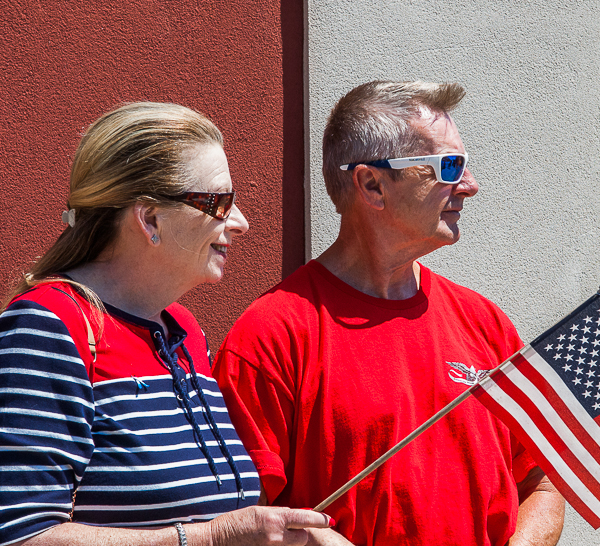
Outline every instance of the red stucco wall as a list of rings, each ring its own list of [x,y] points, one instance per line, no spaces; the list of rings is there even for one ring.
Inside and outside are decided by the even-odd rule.
[[[238,315],[261,293],[304,262],[303,224],[302,0],[214,0],[160,0],[46,1],[4,0],[0,1],[0,89],[2,93],[0,135],[0,295],[5,296],[10,285],[36,255],[41,255],[63,228],[59,217],[66,201],[70,162],[82,130],[102,113],[123,102],[145,100],[177,102],[206,113],[223,131],[234,184],[239,193],[238,202],[252,226],[244,238],[238,239],[230,254],[225,279],[217,285],[202,287],[185,296],[183,303],[192,309],[207,332],[214,350]]]

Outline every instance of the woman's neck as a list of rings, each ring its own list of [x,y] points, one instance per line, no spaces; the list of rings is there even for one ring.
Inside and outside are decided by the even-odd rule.
[[[148,320],[158,322],[167,333],[167,328],[161,316],[163,310],[173,302],[159,287],[153,286],[147,274],[138,276],[127,266],[119,267],[119,264],[112,261],[104,261],[91,262],[65,272],[69,277],[93,290],[102,301],[130,314]]]

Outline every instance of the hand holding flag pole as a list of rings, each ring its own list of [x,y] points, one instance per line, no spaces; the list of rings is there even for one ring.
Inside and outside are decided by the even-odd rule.
[[[312,510],[322,511],[360,481],[438,421],[472,394],[508,426],[530,453],[554,485],[570,504],[596,529],[600,527],[600,329],[600,293],[597,293],[567,316],[500,365],[441,410]]]

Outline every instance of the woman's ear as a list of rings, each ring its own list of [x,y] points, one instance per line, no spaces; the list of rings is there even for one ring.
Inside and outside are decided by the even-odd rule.
[[[384,181],[381,172],[375,167],[364,165],[357,165],[352,172],[352,180],[360,199],[369,206],[377,210],[384,210]]]
[[[160,242],[160,227],[161,220],[159,216],[157,207],[139,202],[133,205],[133,210],[132,210],[135,223],[140,229],[142,233],[150,245],[157,246]]]

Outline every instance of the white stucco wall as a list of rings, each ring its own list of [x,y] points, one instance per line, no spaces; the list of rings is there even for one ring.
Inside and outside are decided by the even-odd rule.
[[[513,320],[525,341],[529,341],[592,294],[600,284],[600,181],[600,0],[541,0],[522,2],[503,0],[452,1],[424,0],[308,0],[307,91],[310,172],[308,176],[310,220],[310,258],[319,255],[335,238],[340,220],[329,200],[321,177],[321,137],[326,118],[336,100],[356,85],[375,79],[458,81],[469,93],[454,115],[471,160],[470,167],[481,187],[477,196],[466,201],[461,221],[462,240],[423,259],[427,266],[457,282],[474,289],[498,303]],[[600,545],[600,536],[570,509],[560,546]]]

